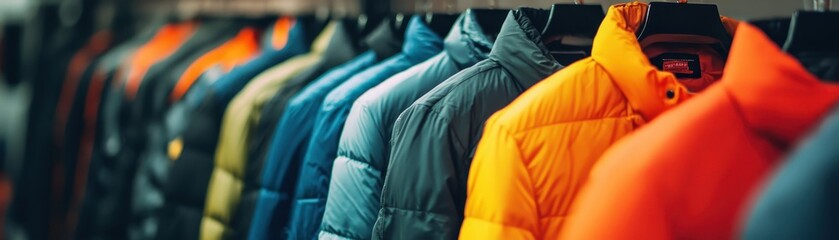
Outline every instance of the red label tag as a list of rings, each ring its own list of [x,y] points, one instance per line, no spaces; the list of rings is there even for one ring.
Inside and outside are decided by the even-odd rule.
[[[662,70],[674,73],[687,74],[693,74],[694,72],[695,71],[691,70],[689,64],[690,60],[682,59],[664,59],[662,63]]]
[[[699,55],[694,54],[676,53],[664,53],[650,59],[651,63],[661,70],[673,73],[678,79],[697,78],[701,78],[702,74]]]

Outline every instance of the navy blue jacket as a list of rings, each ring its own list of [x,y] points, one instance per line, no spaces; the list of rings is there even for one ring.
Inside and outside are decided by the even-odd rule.
[[[348,79],[353,75],[372,65],[376,62],[376,55],[373,51],[369,51],[328,72],[303,89],[290,100],[275,129],[262,170],[262,183],[248,234],[248,239],[268,239],[268,236],[278,236],[279,231],[270,233],[273,213],[278,210],[277,206],[284,205],[284,210],[288,208],[289,194],[279,192],[289,188],[277,184],[267,185],[274,178],[284,179],[289,168],[295,168],[299,165],[292,164],[292,159],[300,159],[313,125],[311,120],[315,117],[325,95],[333,88]],[[267,180],[265,176],[273,177]]]
[[[364,40],[371,49],[348,62],[329,71],[304,88],[289,101],[275,128],[273,136],[268,147],[260,180],[260,189],[258,193],[254,213],[250,222],[249,239],[265,239],[269,236],[277,237],[284,233],[284,229],[276,228],[272,225],[279,225],[281,221],[286,221],[290,206],[290,195],[293,190],[300,163],[303,157],[313,125],[313,121],[324,99],[329,92],[353,76],[378,62],[379,60],[396,54],[402,44],[402,36],[392,26],[391,22],[387,21],[377,26]],[[283,211],[282,214],[274,214],[276,211]]]
[[[369,90],[392,76],[428,59],[442,50],[443,40],[425,24],[421,17],[414,16],[408,26],[402,52],[355,76],[328,94],[315,119],[315,124],[300,172],[293,200],[292,213],[289,223],[289,239],[312,239],[317,237],[325,207],[333,162],[337,155],[338,145],[345,121],[356,99]]]

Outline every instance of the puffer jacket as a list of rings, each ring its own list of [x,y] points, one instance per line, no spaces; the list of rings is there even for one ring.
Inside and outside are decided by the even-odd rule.
[[[466,178],[474,149],[478,142],[483,124],[491,114],[507,105],[527,89],[546,77],[562,68],[542,42],[540,31],[547,20],[548,12],[544,10],[522,8],[510,12],[503,24],[487,60],[482,61],[456,74],[431,90],[402,112],[394,124],[389,164],[382,191],[381,206],[373,231],[373,239],[456,239],[463,216],[463,209],[466,199]]]
[[[756,27],[741,22],[737,27],[725,68],[725,74],[718,82],[679,106],[662,113],[646,125],[612,145],[598,161],[574,203],[562,233],[562,239],[738,239],[748,208],[767,177],[799,142],[839,101],[839,85],[821,80],[806,68],[807,64],[784,52]],[[644,103],[665,98],[659,95],[646,98]],[[814,239],[793,237],[788,239]]]
[[[643,22],[647,5],[638,2],[612,6],[601,24],[593,43],[592,56],[574,63],[531,88],[507,107],[494,114],[488,122],[469,173],[466,214],[460,237],[466,239],[557,239],[571,204],[588,175],[590,168],[610,145],[659,114],[683,101],[687,97],[665,98],[669,91],[676,96],[685,96],[687,91],[670,72],[658,71],[642,50],[635,36],[635,31]],[[645,51],[655,49],[660,51],[701,55],[702,75],[718,78],[724,59],[701,54],[706,46],[691,48],[662,46],[649,46]]]
[[[332,172],[320,233],[320,238],[343,239],[370,239],[379,206],[383,173],[387,168],[387,158],[393,124],[400,113],[418,98],[452,75],[486,58],[492,46],[492,40],[485,36],[482,28],[476,20],[475,12],[467,10],[455,23],[443,44],[443,51],[430,59],[390,78],[376,87],[369,90],[356,101],[350,111],[342,132]],[[499,29],[486,29],[487,32],[497,33]]]
[[[293,78],[288,80],[282,88],[273,95],[269,101],[265,103],[260,112],[260,118],[248,140],[249,144],[247,151],[248,162],[244,173],[242,197],[233,217],[237,219],[235,229],[242,229],[237,237],[243,239],[247,238],[247,231],[250,227],[259,193],[261,174],[269,141],[275,130],[280,117],[285,110],[289,100],[298,93],[302,88],[318,78],[325,72],[343,63],[351,60],[365,50],[360,39],[352,33],[357,23],[354,19],[350,25],[349,20],[337,21],[334,33],[323,53],[326,57],[321,58],[319,62],[306,69]]]
[[[257,197],[256,209],[260,208],[259,201],[266,201],[259,199],[277,197],[278,200],[285,200],[280,203],[287,209],[289,208],[288,193],[284,196],[274,195],[262,188],[267,182],[266,175],[277,176],[284,179],[295,179],[300,159],[306,148],[306,144],[314,124],[311,120],[316,116],[325,96],[334,88],[353,76],[383,59],[398,52],[402,42],[402,38],[392,30],[388,21],[378,26],[364,41],[371,49],[343,64],[330,70],[306,86],[290,99],[281,116],[277,121],[264,161],[264,165],[259,180],[260,188]],[[251,239],[266,239],[268,235],[279,235],[280,229],[271,227],[273,211],[259,210],[254,210],[247,236]],[[279,187],[280,191],[291,192],[292,184]],[[370,44],[368,43],[387,43],[385,44]]]
[[[296,178],[296,172],[291,169],[299,169],[299,160],[305,149],[308,138],[311,134],[311,130],[314,124],[308,119],[313,119],[321,105],[324,97],[331,89],[350,78],[355,74],[376,63],[377,53],[373,50],[369,50],[352,60],[326,73],[300,91],[299,93],[290,99],[282,116],[278,121],[266,157],[260,179],[260,185],[264,185],[265,171],[271,171],[284,178]],[[279,229],[271,231],[270,222],[273,211],[258,211],[254,210],[248,233],[248,239],[265,239],[268,234],[279,235]],[[258,191],[256,208],[260,208],[259,198],[274,197],[266,193],[264,189]],[[281,196],[275,196],[280,200],[285,200],[284,205],[289,207],[288,194]],[[288,184],[281,189],[291,189],[294,185]],[[285,154],[278,154],[281,150]]]
[[[201,228],[201,239],[240,239],[244,229],[237,228],[235,223],[242,220],[234,218],[240,202],[242,192],[244,188],[245,170],[250,163],[250,159],[246,156],[246,152],[250,136],[256,128],[264,104],[292,78],[317,62],[323,57],[324,50],[335,29],[334,24],[329,24],[312,43],[308,53],[299,55],[289,59],[263,72],[246,85],[231,101],[224,114],[218,145],[215,156],[215,165],[207,191],[207,196]]]
[[[168,154],[172,162],[162,186],[166,200],[160,214],[163,222],[157,234],[157,239],[198,239],[200,224],[206,199],[207,188],[214,164],[214,155],[218,139],[223,112],[229,102],[252,78],[271,66],[304,52],[306,48],[299,33],[292,31],[296,25],[296,19],[281,17],[268,27],[262,36],[261,52],[246,63],[236,67],[216,79],[206,73],[201,79],[209,79],[205,87],[194,88],[188,92],[188,98],[181,103],[189,103],[189,123],[180,135],[174,137],[168,146]]]
[[[313,239],[317,237],[324,211],[332,166],[337,153],[339,141],[344,124],[355,101],[363,94],[393,76],[407,69],[432,57],[441,51],[443,46],[443,39],[439,36],[418,16],[413,16],[406,30],[405,41],[401,53],[390,58],[360,74],[355,76],[329,93],[317,115],[313,131],[296,184],[295,193],[292,200],[292,210],[288,224],[289,232],[288,239]]]

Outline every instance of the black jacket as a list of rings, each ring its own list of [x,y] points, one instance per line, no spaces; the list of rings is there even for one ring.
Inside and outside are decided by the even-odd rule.
[[[415,102],[399,116],[394,125],[391,142],[390,161],[384,182],[381,199],[381,208],[373,230],[373,239],[456,239],[462,222],[466,195],[466,181],[473,153],[480,137],[483,125],[490,115],[508,104],[530,87],[561,68],[542,42],[540,31],[547,19],[547,12],[542,10],[523,8],[509,12],[487,60],[482,61],[456,74],[433,89]]]
[[[97,108],[97,112],[92,153],[89,160],[87,179],[78,222],[75,230],[74,237],[80,239],[107,239],[125,237],[125,227],[128,223],[126,216],[127,212],[127,207],[116,204],[126,199],[118,199],[121,185],[115,182],[125,166],[115,161],[110,155],[106,154],[106,135],[105,126],[112,127],[106,119],[115,120],[118,113],[118,108],[123,97],[122,92],[112,85],[120,74],[118,70],[123,62],[143,44],[147,42],[155,33],[154,29],[148,29],[148,31],[110,51],[102,57],[97,70],[104,74],[105,79]],[[114,216],[122,216],[122,218],[114,218]],[[113,141],[110,147],[114,146]]]
[[[9,214],[8,228],[9,232],[20,230],[29,237],[33,239],[45,239],[50,233],[48,228],[50,215],[49,208],[51,196],[52,172],[53,160],[59,155],[54,151],[45,151],[44,146],[50,146],[54,142],[52,125],[54,121],[56,107],[60,92],[70,61],[75,54],[83,49],[89,33],[76,31],[66,32],[54,31],[57,33],[48,32],[44,38],[51,40],[44,43],[39,56],[39,68],[33,75],[33,85],[31,101],[27,115],[26,134],[24,154],[24,160],[15,183]]]

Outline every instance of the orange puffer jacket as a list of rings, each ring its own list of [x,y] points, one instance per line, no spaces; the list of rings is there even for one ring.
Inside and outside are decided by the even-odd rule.
[[[670,44],[651,45],[642,49],[636,38],[635,32],[643,23],[647,8],[645,3],[636,2],[615,5],[610,8],[595,37],[591,57],[578,61],[544,80],[527,91],[505,108],[495,113],[488,121],[469,173],[465,217],[460,234],[461,239],[558,239],[569,208],[593,165],[605,150],[616,141],[637,129],[663,112],[683,102],[691,96],[690,90],[699,91],[721,76],[724,58],[706,46],[690,46]],[[701,66],[694,78],[679,78],[671,72],[659,71],[648,58],[660,56],[654,53],[691,55]],[[729,32],[733,32],[737,22],[723,17],[722,21]]]

